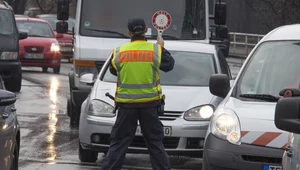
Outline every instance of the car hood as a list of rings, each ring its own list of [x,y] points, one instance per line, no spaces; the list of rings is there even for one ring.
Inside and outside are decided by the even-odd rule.
[[[29,37],[26,39],[18,41],[20,42],[20,46],[28,46],[26,45],[35,46],[51,46],[52,43],[58,43],[58,42],[55,38],[51,38],[37,37]]]
[[[168,111],[176,111],[183,112],[191,108],[201,105],[206,104],[210,104],[214,96],[209,92],[209,88],[207,87],[194,87],[174,86],[162,86],[162,90],[163,94],[166,96],[166,101],[165,110]],[[95,89],[92,92],[91,99],[99,99],[104,101],[112,105],[114,104],[112,100],[105,96],[105,93],[109,92],[110,94],[114,96],[116,87],[115,83],[99,82]]]
[[[18,51],[18,40],[16,36],[10,36],[0,35],[0,52],[3,51]]]
[[[286,146],[288,138],[288,133],[279,129],[275,126],[274,119],[276,103],[266,102],[262,102],[242,101],[236,98],[230,97],[226,103],[225,107],[230,109],[234,111],[237,115],[239,119],[241,127],[242,135],[242,143],[269,147],[282,148]]]
[[[57,38],[57,40],[60,44],[64,44],[65,42],[65,44],[72,45],[73,36],[69,34],[63,34],[63,37],[61,38]]]

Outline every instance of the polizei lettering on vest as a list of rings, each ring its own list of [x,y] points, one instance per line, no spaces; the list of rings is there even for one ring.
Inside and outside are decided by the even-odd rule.
[[[120,59],[120,63],[129,62],[154,62],[155,53],[153,51],[143,50],[139,50],[135,51],[128,51],[120,52],[120,56],[119,61]]]

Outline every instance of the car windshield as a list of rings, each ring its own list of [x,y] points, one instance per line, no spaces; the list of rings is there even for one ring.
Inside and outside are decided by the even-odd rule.
[[[277,42],[266,42],[260,45],[260,46],[251,58],[242,74],[238,84],[239,94],[258,94],[271,95],[279,98],[279,92],[285,88],[299,88],[300,82],[300,69],[299,65],[300,61],[300,41],[279,41]]]
[[[45,16],[40,16],[41,19],[47,20],[50,24],[54,31],[56,31],[56,24],[58,21],[56,17],[57,16],[50,16],[52,17],[47,16],[43,17]],[[72,29],[75,25],[75,20],[73,18],[69,18],[68,22],[67,20],[68,24],[68,32],[72,32]]]
[[[95,31],[95,29],[105,30],[117,32],[128,36],[127,22],[130,18],[137,17],[144,19],[148,28],[147,37],[148,38],[156,39],[157,31],[152,25],[152,17],[158,10],[164,10],[170,14],[172,19],[172,23],[168,29],[164,31],[163,35],[167,38],[178,39],[188,39],[199,40],[205,38],[205,1],[203,0],[162,0],[153,0],[149,1],[133,0],[83,0],[82,3],[82,8],[80,20],[80,34],[84,36],[119,38],[127,38],[116,33],[101,31]],[[113,11],[112,9],[107,7],[113,7]]]
[[[209,79],[212,74],[216,73],[214,58],[213,54],[202,53],[196,52],[173,51],[170,50],[171,55],[175,58],[175,64],[173,70],[169,72],[160,71],[160,79],[161,85],[176,86],[209,86]],[[116,82],[116,76],[111,74],[108,68],[107,68],[103,77],[102,81],[109,82]]]
[[[28,33],[28,36],[31,37],[41,37],[54,38],[54,36],[53,32],[51,28],[47,23],[43,22],[39,22],[23,21],[17,21],[17,26],[20,32],[24,32]]]
[[[13,20],[14,18],[13,14],[12,12],[8,10],[0,9],[0,34],[3,35],[9,35],[13,34],[15,29]]]

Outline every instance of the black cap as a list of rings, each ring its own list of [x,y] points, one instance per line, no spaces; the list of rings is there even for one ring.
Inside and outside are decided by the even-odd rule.
[[[145,28],[146,30],[146,25],[144,20],[141,18],[133,18],[129,20],[128,21],[128,30],[134,34],[136,35],[144,33]]]

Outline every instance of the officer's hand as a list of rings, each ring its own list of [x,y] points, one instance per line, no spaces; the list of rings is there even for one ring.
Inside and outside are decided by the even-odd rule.
[[[155,44],[158,44],[162,46],[163,48],[164,46],[164,41],[162,37],[160,36],[158,36],[157,39],[157,43]]]

